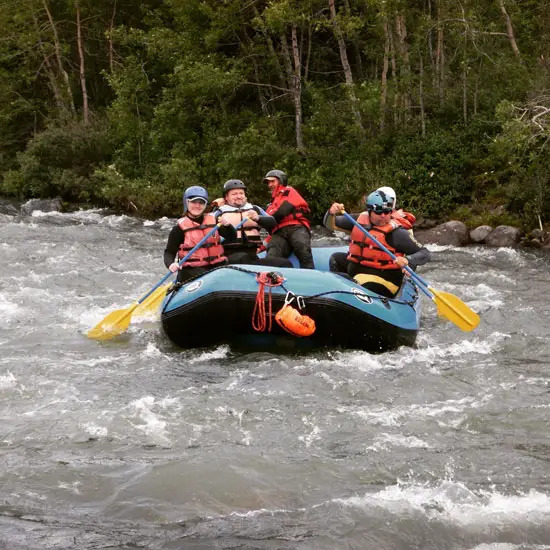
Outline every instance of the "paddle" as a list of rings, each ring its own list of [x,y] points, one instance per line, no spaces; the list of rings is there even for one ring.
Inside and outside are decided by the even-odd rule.
[[[163,278],[144,295],[138,300],[125,309],[115,310],[109,314],[93,328],[88,331],[87,336],[94,339],[103,340],[110,339],[124,332],[128,327],[131,320],[131,316],[135,309],[149,297],[155,293],[155,300],[162,299],[162,292],[158,290],[168,278],[172,276],[172,272],[168,272]],[[219,223],[193,247],[179,263],[181,265],[199,248],[218,230],[221,224]]]
[[[172,282],[168,283],[168,284],[161,286],[151,293],[149,297],[144,300],[135,311],[138,315],[149,315],[156,312],[159,308],[164,298],[169,287],[171,286]],[[243,220],[234,228],[237,230],[249,219],[244,217]]]
[[[471,331],[480,323],[480,317],[455,295],[445,292],[436,290],[428,285],[430,284],[423,279],[408,266],[404,266],[404,270],[417,282],[419,287],[437,306],[438,314],[452,322],[464,331]],[[350,215],[344,211],[343,215],[356,226],[382,250],[395,260],[396,256],[390,251]]]
[[[141,316],[147,316],[156,313],[165,296],[168,289],[173,283],[173,281],[168,282],[170,283],[164,284],[159,287],[136,308],[134,315]]]

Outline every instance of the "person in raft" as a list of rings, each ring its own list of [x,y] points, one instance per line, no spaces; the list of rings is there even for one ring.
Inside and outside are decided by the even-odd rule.
[[[183,215],[170,232],[164,253],[164,262],[167,268],[173,273],[178,272],[177,281],[182,283],[211,269],[224,265],[227,261],[221,241],[222,236],[227,243],[236,240],[236,231],[229,218],[222,216],[217,221],[212,213],[205,213],[208,202],[208,192],[201,186],[191,186],[184,191],[183,198]],[[216,230],[180,267],[179,263],[218,223],[222,224],[217,232]]]
[[[347,256],[347,273],[363,286],[375,292],[388,297],[394,297],[400,288],[404,274],[402,268],[408,266],[413,269],[430,261],[430,252],[411,237],[408,231],[391,217],[394,210],[392,200],[382,191],[376,191],[368,195],[366,202],[366,211],[351,215],[357,222],[371,233],[374,237],[397,257],[395,261],[385,252],[377,247],[365,233],[344,216],[338,215],[345,209],[342,203],[333,203],[325,216],[327,227],[351,232],[351,238]]]
[[[288,259],[276,257],[266,258],[258,258],[257,251],[262,244],[260,229],[271,231],[277,223],[274,217],[269,215],[261,208],[248,202],[246,195],[246,186],[243,181],[236,179],[230,179],[223,185],[223,199],[217,199],[211,204],[218,209],[213,212],[216,219],[223,215],[235,228],[244,218],[248,219],[238,231],[236,241],[224,243],[224,248],[229,264],[242,264],[263,265],[293,268],[292,263]]]
[[[408,230],[412,238],[413,236],[413,226],[416,221],[416,217],[411,213],[403,210],[402,208],[398,209],[396,207],[396,194],[393,188],[388,186],[384,186],[377,189],[377,191],[382,191],[392,202],[393,211],[391,215],[392,220],[396,221],[403,227]]]
[[[396,193],[392,187],[386,186],[382,186],[375,191],[379,192],[383,192],[392,204],[393,210],[391,214],[391,219],[397,222],[408,231],[411,237],[414,239],[413,226],[416,221],[416,218],[413,214],[402,209],[396,209]],[[329,269],[334,272],[347,272],[347,253],[343,252],[334,253],[329,260]],[[331,230],[336,230],[336,228],[329,225],[332,223],[333,218],[325,214],[324,225]]]
[[[293,251],[298,259],[301,269],[315,269],[311,247],[310,209],[306,201],[295,189],[288,185],[288,177],[283,171],[274,169],[267,172],[262,182],[267,184],[273,200],[266,208],[267,213],[275,218],[276,224],[272,230],[267,245],[266,258],[287,258]]]

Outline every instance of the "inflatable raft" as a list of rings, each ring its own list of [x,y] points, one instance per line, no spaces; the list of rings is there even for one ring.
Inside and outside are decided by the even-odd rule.
[[[393,349],[402,345],[414,345],[419,330],[420,302],[417,288],[408,277],[394,299],[383,297],[362,287],[346,277],[328,271],[328,259],[333,252],[345,251],[346,247],[313,248],[316,270],[274,268],[270,271],[267,266],[241,265],[229,265],[215,269],[180,286],[175,285],[167,294],[161,306],[161,320],[164,331],[171,341],[183,348],[211,346],[223,343],[260,349],[297,349],[327,347],[341,347],[377,352]],[[280,325],[275,316],[286,304],[292,306],[283,313],[291,312],[294,325],[289,327],[282,318]]]

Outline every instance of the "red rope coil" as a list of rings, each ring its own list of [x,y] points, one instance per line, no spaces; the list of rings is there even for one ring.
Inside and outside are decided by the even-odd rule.
[[[271,272],[262,272],[256,274],[256,279],[259,285],[252,316],[252,325],[254,329],[259,332],[264,332],[267,327],[267,332],[271,332],[272,324],[272,288],[283,284],[284,279],[278,274]],[[268,313],[266,317],[265,286],[269,288],[268,299]]]

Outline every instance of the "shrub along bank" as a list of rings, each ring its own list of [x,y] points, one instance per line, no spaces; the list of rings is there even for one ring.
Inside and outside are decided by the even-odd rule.
[[[318,223],[331,201],[340,200],[353,209],[359,208],[364,194],[384,184],[396,188],[399,202],[421,217],[438,220],[458,218],[471,225],[511,223],[527,230],[550,221],[550,64],[550,22],[545,1],[479,3],[473,0],[458,3],[447,0],[384,2],[322,0],[253,2],[201,0],[176,2],[126,0],[122,2],[66,3],[42,2],[40,11],[28,2],[0,7],[0,195],[21,198],[60,196],[68,204],[98,205],[150,217],[179,214],[183,188],[201,184],[217,197],[225,180],[238,177],[247,183],[249,199],[261,205],[270,201],[261,179],[268,169],[281,168],[309,201]]]

